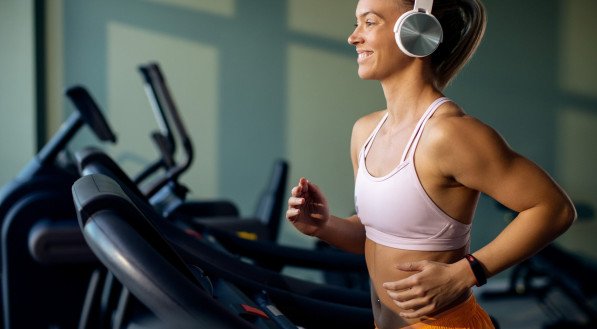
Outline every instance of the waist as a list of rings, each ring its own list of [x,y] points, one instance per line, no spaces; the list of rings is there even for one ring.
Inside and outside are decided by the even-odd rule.
[[[393,302],[383,287],[383,283],[397,281],[409,277],[417,272],[402,271],[396,268],[399,263],[412,262],[425,260],[434,261],[442,263],[453,263],[463,258],[467,251],[468,245],[458,249],[445,251],[433,251],[405,250],[389,247],[379,244],[372,240],[367,239],[365,245],[365,254],[367,265],[371,280],[372,295],[372,299],[376,321],[381,328],[387,328],[380,323],[392,323],[394,328],[400,325],[404,326],[418,322],[424,319],[418,319],[408,320],[400,318],[398,315],[402,310]],[[463,301],[469,296],[469,291],[455,302],[458,303]],[[377,303],[377,312],[375,312],[376,307],[375,303]]]
[[[438,313],[419,322],[400,328],[403,329],[421,329],[434,328],[455,327],[471,327],[469,323],[475,323],[474,328],[493,328],[491,321],[483,310],[479,307],[473,294],[469,293],[470,294],[462,296],[458,300],[445,310]]]
[[[421,261],[426,260],[449,264],[461,260],[468,251],[468,244],[459,248],[451,250],[436,251],[418,250],[400,249],[386,246],[368,238],[365,240],[365,257],[372,281],[384,281],[380,283],[391,281],[396,281],[409,276],[413,274],[413,272],[398,270],[395,266],[401,263]]]

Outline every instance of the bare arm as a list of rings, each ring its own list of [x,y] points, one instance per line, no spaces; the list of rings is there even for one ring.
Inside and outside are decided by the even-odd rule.
[[[566,230],[571,224],[576,216],[574,208],[568,196],[548,174],[531,161],[512,151],[498,134],[494,130],[471,118],[459,118],[447,130],[458,129],[459,133],[450,133],[457,136],[442,151],[448,153],[440,158],[447,159],[439,164],[443,172],[454,177],[456,181],[467,187],[483,192],[519,214],[494,240],[473,254],[484,266],[488,278],[512,266],[533,255]]]
[[[314,236],[338,248],[355,253],[363,253],[365,242],[365,230],[356,214],[347,218],[340,218],[329,214],[329,209],[326,198],[317,186],[302,177],[296,186],[292,188],[288,204],[287,217],[298,230],[307,235]],[[358,169],[358,154],[362,145],[373,128],[372,125],[378,117],[374,114],[358,120],[353,127],[351,139],[351,159],[355,177]]]
[[[310,182],[306,178],[301,178],[297,186],[293,187],[291,191],[291,196],[288,202],[289,205],[286,216],[291,223],[301,232],[307,235],[316,237],[334,246],[349,252],[358,253],[364,253],[364,230],[356,215],[348,218],[340,218],[329,214],[329,209],[326,198],[320,190],[318,186]]]
[[[333,216],[329,222],[326,230],[322,230],[317,237],[322,240],[345,251],[360,254],[364,253],[365,234],[364,229],[357,216],[355,215],[346,218],[340,218]]]
[[[471,189],[483,192],[519,214],[494,240],[473,254],[483,266],[488,278],[516,264],[533,255],[567,229],[575,219],[575,210],[567,195],[548,174],[529,160],[512,151],[504,141],[493,129],[470,117],[459,116],[445,119],[435,125],[425,152],[429,155],[441,176]],[[384,284],[390,295],[398,306],[406,310],[401,316],[408,318],[417,318],[440,310],[460,296],[477,282],[467,261],[463,259],[453,264],[442,264],[425,261],[400,265],[400,269],[418,272],[405,279]]]

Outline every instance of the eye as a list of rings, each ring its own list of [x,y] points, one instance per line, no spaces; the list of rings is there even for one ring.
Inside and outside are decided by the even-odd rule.
[[[368,20],[365,22],[366,26],[371,26],[375,24],[375,22],[371,20]]]

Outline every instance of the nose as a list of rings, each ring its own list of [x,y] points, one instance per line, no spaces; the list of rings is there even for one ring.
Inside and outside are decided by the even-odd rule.
[[[357,26],[351,34],[349,36],[347,42],[352,45],[357,45],[357,44],[362,42],[362,38],[360,30],[358,26]]]

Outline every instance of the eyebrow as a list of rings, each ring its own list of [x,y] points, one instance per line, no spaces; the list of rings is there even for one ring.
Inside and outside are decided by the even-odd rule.
[[[361,18],[366,16],[370,14],[372,14],[381,18],[383,18],[383,16],[374,11],[368,11],[361,13],[355,16],[358,18]]]

